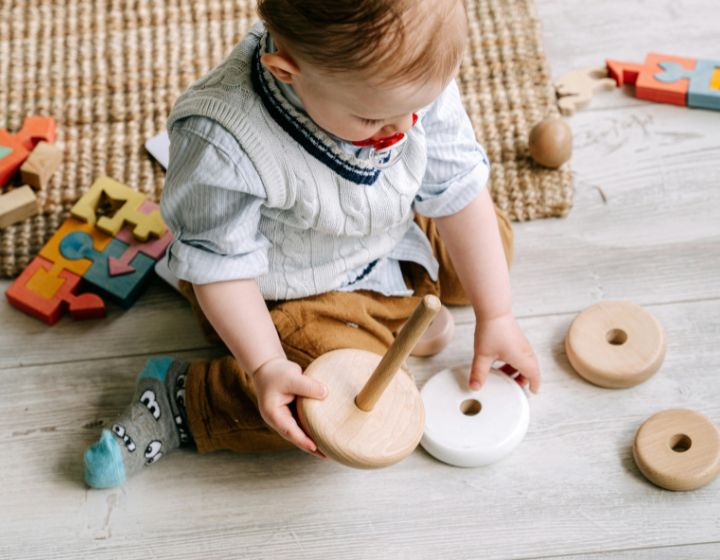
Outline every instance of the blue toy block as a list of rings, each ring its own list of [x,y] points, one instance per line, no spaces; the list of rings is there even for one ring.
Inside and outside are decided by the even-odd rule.
[[[83,280],[89,284],[94,290],[107,295],[122,306],[128,309],[133,304],[152,275],[154,260],[141,253],[136,254],[131,263],[134,271],[126,274],[110,276],[109,261],[110,257],[120,259],[130,246],[116,239],[112,239],[102,252],[94,248],[91,236],[82,231],[74,231],[65,236],[60,244],[60,252],[67,259],[74,260],[84,258],[90,259],[94,263],[83,276]]]
[[[689,83],[687,102],[687,106],[702,108],[720,110],[720,61],[698,59],[693,70],[688,70],[677,63],[668,61],[659,63],[659,66],[664,69],[654,77],[658,80],[669,83],[687,79]]]

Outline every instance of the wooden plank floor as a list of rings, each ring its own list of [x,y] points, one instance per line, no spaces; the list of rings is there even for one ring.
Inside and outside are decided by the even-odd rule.
[[[168,354],[188,358],[218,354],[201,338],[187,303],[158,280],[129,312],[113,309],[105,321],[75,323],[66,319],[51,329],[0,302],[0,558],[385,558],[436,558],[707,559],[720,558],[720,480],[696,492],[674,494],[647,484],[633,463],[629,449],[637,426],[653,412],[678,405],[697,409],[720,421],[720,113],[639,102],[627,91],[617,90],[596,96],[591,108],[570,119],[575,136],[576,205],[567,219],[537,221],[516,226],[516,264],[512,276],[516,312],[538,354],[544,377],[542,393],[531,400],[531,427],[523,444],[505,461],[483,469],[455,469],[437,462],[420,449],[397,466],[375,472],[356,471],[297,452],[260,456],[223,453],[200,456],[188,451],[176,452],[119,490],[87,491],[82,481],[81,452],[130,399],[135,375],[149,355]],[[547,53],[555,76],[574,68],[601,64],[606,56],[640,63],[648,51],[716,58],[720,14],[715,3],[697,0],[581,2],[538,0]],[[580,380],[570,368],[561,343],[574,314],[600,299],[628,299],[645,305],[661,320],[668,337],[668,356],[659,374],[640,386],[622,391],[601,390]],[[453,310],[460,328],[451,346],[435,358],[411,363],[421,385],[438,369],[470,361],[472,348],[472,316],[468,309]]]

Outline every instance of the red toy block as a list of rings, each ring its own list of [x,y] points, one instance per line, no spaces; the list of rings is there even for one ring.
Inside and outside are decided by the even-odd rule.
[[[5,129],[0,129],[0,189],[6,185],[28,157],[30,153],[20,141],[15,136],[10,134]]]
[[[634,84],[636,88],[636,96],[640,99],[686,106],[687,102],[689,85],[688,80],[682,80],[675,82],[665,82],[656,79],[656,75],[664,70],[660,63],[667,62],[674,62],[686,69],[691,71],[695,68],[696,60],[691,58],[686,58],[669,55],[650,53],[642,65],[611,60],[607,60],[607,67],[612,78],[616,80],[619,87],[625,84]]]
[[[25,119],[22,129],[17,134],[10,134],[6,129],[0,129],[0,188],[4,187],[12,177],[23,164],[37,144],[42,140],[52,144],[56,137],[56,128],[54,119],[50,117],[30,116]]]
[[[61,317],[66,308],[74,319],[100,318],[105,316],[105,305],[101,298],[94,294],[87,293],[79,295],[75,293],[82,278],[66,270],[61,271],[59,277],[51,280],[58,280],[57,290],[52,297],[47,298],[40,295],[29,287],[34,282],[42,281],[43,276],[47,277],[53,265],[41,257],[36,257],[6,291],[6,297],[13,306],[43,321],[49,325],[55,324]]]
[[[21,142],[28,151],[32,151],[41,140],[49,143],[54,143],[56,136],[56,125],[54,119],[50,117],[38,116],[31,116],[25,118],[23,125],[20,131],[16,133],[16,138]]]

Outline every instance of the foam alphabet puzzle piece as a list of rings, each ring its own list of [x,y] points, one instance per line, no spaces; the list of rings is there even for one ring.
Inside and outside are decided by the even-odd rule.
[[[69,234],[76,231],[86,232],[91,238],[93,247],[98,251],[102,252],[111,241],[112,237],[89,224],[71,217],[67,219],[44,246],[40,250],[39,255],[53,264],[51,273],[57,277],[62,269],[82,277],[93,264],[92,260],[86,258],[76,259],[68,259],[63,256],[60,250],[60,242]],[[50,297],[49,288],[37,287],[41,294]]]
[[[72,215],[91,224],[95,224],[100,229],[111,235],[116,235],[126,222],[134,225],[133,233],[135,237],[141,241],[146,241],[151,234],[157,237],[164,235],[167,229],[158,210],[146,215],[138,209],[146,199],[144,195],[122,184],[107,177],[102,177],[96,181],[71,209]]]
[[[51,325],[57,323],[66,308],[74,319],[100,318],[105,316],[105,305],[101,298],[92,293],[76,294],[81,278],[71,272],[63,270],[57,278],[57,289],[51,297],[47,298],[40,295],[32,289],[33,281],[39,275],[48,275],[53,264],[41,257],[35,257],[20,275],[10,286],[6,292],[7,299],[13,306]]]
[[[111,276],[109,268],[109,257],[122,260],[124,254],[130,249],[128,245],[116,239],[112,239],[103,252],[94,249],[92,237],[85,231],[74,231],[64,237],[60,244],[60,252],[65,258],[73,260],[86,258],[93,261],[92,265],[83,276],[83,280],[96,289],[112,298],[125,308],[129,308],[139,296],[142,289],[151,276],[155,261],[149,257],[137,252],[131,262],[133,271],[123,275]]]
[[[612,78],[616,80],[619,87],[625,84],[634,84],[636,88],[636,96],[640,99],[679,105],[687,105],[688,83],[683,80],[670,83],[659,80],[655,76],[662,71],[661,63],[673,62],[688,70],[694,70],[696,59],[653,53],[649,53],[642,65],[611,60],[607,61],[608,70]]]
[[[698,59],[693,70],[673,61],[663,61],[658,64],[664,70],[654,76],[657,80],[667,83],[676,83],[687,80],[688,85],[687,106],[720,110],[720,61]]]

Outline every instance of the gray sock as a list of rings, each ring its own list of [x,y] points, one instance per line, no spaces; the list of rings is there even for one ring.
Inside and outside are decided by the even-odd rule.
[[[110,430],[104,429],[98,441],[87,449],[84,456],[85,468],[85,480],[89,486],[96,488],[106,488],[122,485],[127,478],[144,468],[153,464],[179,446],[191,442],[191,436],[187,426],[187,417],[184,404],[185,392],[185,378],[189,364],[166,357],[154,357],[149,359],[138,378],[135,393],[129,406],[112,424]]]

